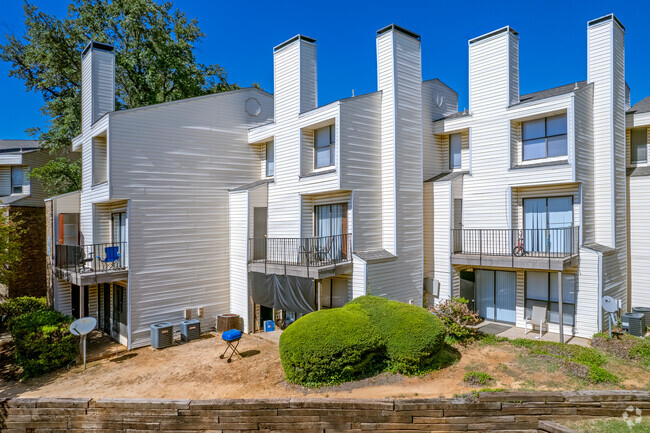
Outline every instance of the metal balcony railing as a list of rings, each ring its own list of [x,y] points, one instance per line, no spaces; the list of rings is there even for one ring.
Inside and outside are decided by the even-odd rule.
[[[301,238],[249,238],[249,263],[255,262],[259,263],[313,267],[324,266],[351,261],[351,234],[343,234],[330,236]]]
[[[572,226],[563,228],[533,229],[451,229],[452,243],[452,254],[528,257],[555,258],[560,258],[572,256],[578,254],[579,248],[579,226]]]
[[[113,242],[109,243],[105,243],[85,245],[55,245],[55,268],[66,271],[79,273],[90,272],[101,272],[127,269],[127,255],[126,242]]]

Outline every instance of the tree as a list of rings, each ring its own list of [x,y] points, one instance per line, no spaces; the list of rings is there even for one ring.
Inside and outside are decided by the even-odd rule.
[[[40,11],[33,4],[25,3],[25,36],[7,35],[4,45],[0,45],[0,59],[12,64],[9,75],[24,81],[27,90],[41,94],[44,101],[41,111],[50,119],[47,129],[29,129],[30,134],[38,138],[42,146],[58,157],[42,167],[32,170],[32,176],[40,180],[50,194],[59,194],[79,189],[81,184],[80,162],[71,162],[67,156],[71,148],[71,140],[81,132],[81,51],[90,40],[107,43],[115,46],[116,109],[126,109],[236,89],[239,85],[228,83],[226,71],[217,64],[207,65],[197,62],[194,51],[204,36],[196,19],[189,19],[170,2],[158,3],[154,0],[73,0],[64,19]]]
[[[0,285],[6,286],[11,282],[14,275],[16,265],[20,262],[22,255],[22,245],[20,240],[24,231],[22,227],[22,221],[16,218],[12,218],[9,214],[9,209],[6,207],[0,207]]]

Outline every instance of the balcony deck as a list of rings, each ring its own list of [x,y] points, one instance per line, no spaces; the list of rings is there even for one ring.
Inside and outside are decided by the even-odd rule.
[[[55,264],[54,269],[56,277],[79,286],[114,282],[128,279],[128,262],[126,254],[126,242],[122,242],[82,245],[55,245]]]
[[[452,245],[451,264],[458,265],[485,267],[530,269],[560,271],[577,266],[579,262],[579,227],[574,226],[565,228],[547,229],[451,229]]]
[[[289,275],[315,279],[327,278],[352,272],[351,235],[347,234],[340,235],[303,238],[249,238],[249,248],[248,271],[270,274]]]

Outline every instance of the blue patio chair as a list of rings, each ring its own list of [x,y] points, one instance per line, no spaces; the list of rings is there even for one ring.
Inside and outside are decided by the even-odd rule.
[[[114,269],[119,264],[120,256],[119,250],[119,246],[113,246],[109,247],[105,247],[105,257],[103,260],[100,256],[96,257],[108,268]]]

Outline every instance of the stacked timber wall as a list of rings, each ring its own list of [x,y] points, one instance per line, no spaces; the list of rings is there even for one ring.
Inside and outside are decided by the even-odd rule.
[[[480,393],[478,398],[460,399],[365,400],[317,398],[292,398],[237,400],[172,400],[15,398],[2,400],[0,412],[0,426],[4,432],[20,432],[93,431],[135,433],[157,431],[249,432],[254,431],[277,432],[397,431],[487,431],[538,432],[539,422],[545,420],[565,421],[601,416],[618,417],[631,406],[650,411],[650,391],[579,391],[574,392],[520,392]]]

